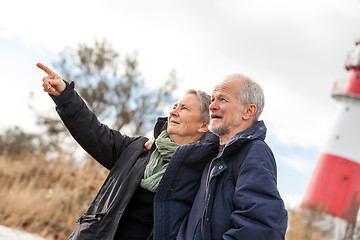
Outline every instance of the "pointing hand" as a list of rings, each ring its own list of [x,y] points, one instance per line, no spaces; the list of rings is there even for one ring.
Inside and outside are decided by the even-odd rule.
[[[46,66],[40,63],[35,64],[47,74],[43,79],[42,78],[43,83],[42,85],[44,89],[44,91],[52,95],[57,96],[58,96],[65,90],[66,86],[65,82],[61,79],[61,77]]]

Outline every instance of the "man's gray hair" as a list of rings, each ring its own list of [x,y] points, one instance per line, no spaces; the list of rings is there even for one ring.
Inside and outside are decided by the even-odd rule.
[[[200,120],[205,121],[210,121],[209,108],[210,103],[211,105],[211,96],[205,92],[200,90],[199,90],[190,89],[185,92],[185,96],[187,94],[193,94],[197,96],[200,101],[200,109],[201,111]]]
[[[257,108],[257,110],[255,114],[254,115],[253,121],[256,122],[258,121],[261,114],[264,108],[265,103],[265,99],[263,90],[261,86],[257,83],[246,76],[241,74],[235,74],[227,76],[226,79],[235,79],[233,78],[241,79],[245,82],[239,94],[239,100],[242,107],[243,107],[249,104],[255,104]]]

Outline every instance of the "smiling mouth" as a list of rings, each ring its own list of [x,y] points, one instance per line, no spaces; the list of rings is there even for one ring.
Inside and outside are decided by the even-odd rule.
[[[211,119],[222,119],[222,116],[218,114],[212,114],[211,117]]]
[[[180,123],[173,120],[172,120],[168,122],[170,123],[168,124],[178,124]]]

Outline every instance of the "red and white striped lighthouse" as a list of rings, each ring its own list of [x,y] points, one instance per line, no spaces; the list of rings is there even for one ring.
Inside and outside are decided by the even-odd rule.
[[[356,42],[355,50],[350,53],[345,63],[345,67],[348,72],[348,77],[346,81],[336,82],[333,89],[332,95],[337,101],[337,107],[335,123],[327,141],[319,156],[311,179],[303,199],[302,206],[309,206],[314,207],[336,218],[344,220],[349,223],[355,223],[360,202],[360,40]]]

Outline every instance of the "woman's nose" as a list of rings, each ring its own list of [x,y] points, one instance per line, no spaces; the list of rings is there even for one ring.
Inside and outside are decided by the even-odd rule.
[[[170,115],[172,115],[177,116],[178,114],[177,108],[175,108],[170,111]]]

